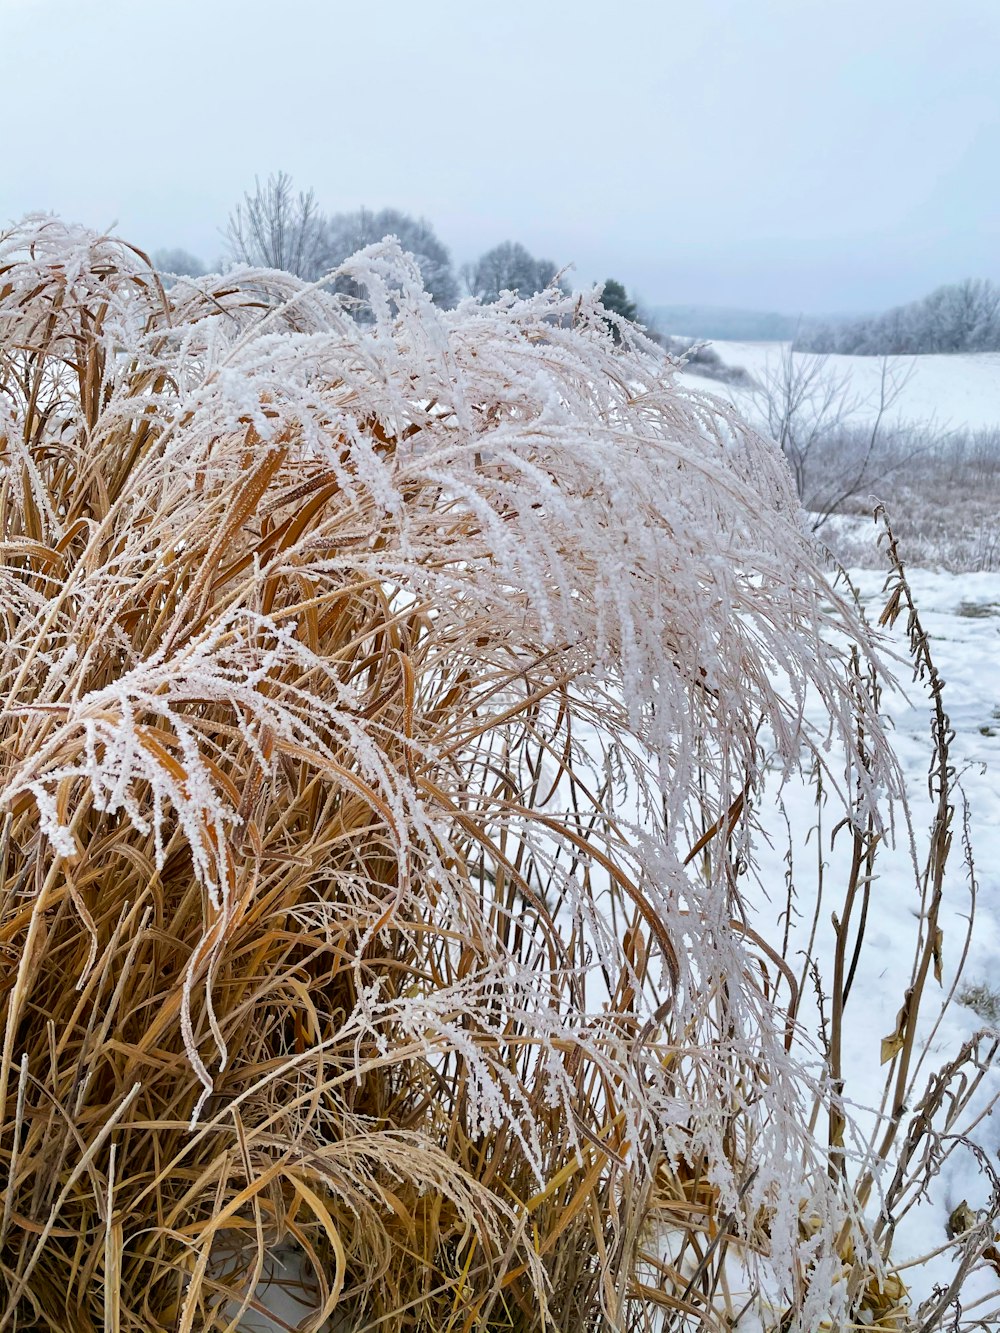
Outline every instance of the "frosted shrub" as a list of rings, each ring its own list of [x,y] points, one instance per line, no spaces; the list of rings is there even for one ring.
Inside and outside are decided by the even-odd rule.
[[[753,861],[749,816],[768,760],[787,779],[837,745],[847,769],[826,774],[854,825],[880,829],[878,802],[896,794],[896,770],[859,672],[871,656],[868,630],[824,581],[780,453],[714,402],[683,390],[662,353],[625,325],[619,347],[596,300],[558,292],[445,312],[429,301],[414,263],[388,242],[358,253],[331,277],[366,293],[365,310],[287,275],[250,269],[163,286],[141,253],[50,219],[30,219],[0,240],[0,509],[3,589],[0,928],[6,971],[2,984],[0,1328],[222,1330],[253,1310],[268,1255],[291,1243],[304,1260],[315,1329],[335,1311],[357,1329],[646,1328],[660,1318],[713,1327],[721,1256],[747,1289],[748,1318],[790,1331],[848,1317],[862,1297],[845,1275],[883,1271],[854,1192],[814,1126],[813,1101],[837,1111],[805,1032],[794,1041],[780,958],[744,916],[737,874]],[[806,696],[822,701],[824,726],[805,725]]]

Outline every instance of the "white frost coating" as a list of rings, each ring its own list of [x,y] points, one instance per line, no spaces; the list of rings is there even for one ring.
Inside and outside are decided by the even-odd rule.
[[[816,1079],[784,1050],[784,1029],[760,987],[744,934],[734,928],[725,856],[685,863],[696,837],[760,782],[762,718],[787,769],[835,736],[847,763],[828,783],[875,803],[899,790],[896,768],[866,698],[852,690],[845,664],[849,644],[872,651],[853,608],[830,590],[803,524],[781,455],[720,404],[688,391],[659,350],[629,329],[615,346],[595,298],[558,292],[442,312],[422,291],[416,266],[388,242],[368,248],[338,270],[369,291],[371,305],[355,319],[343,301],[283,274],[237,269],[220,297],[209,277],[176,285],[158,319],[144,261],[118,243],[42,218],[0,238],[0,341],[30,342],[23,295],[60,270],[67,310],[89,298],[106,264],[130,277],[107,286],[103,380],[94,431],[145,429],[151,442],[90,534],[87,553],[42,598],[17,577],[3,578],[12,631],[2,649],[4,712],[36,717],[0,804],[31,794],[54,854],[72,856],[71,821],[82,800],[153,833],[161,871],[170,837],[182,837],[206,894],[205,936],[188,969],[182,1020],[189,1055],[208,1092],[226,1053],[208,1004],[216,1051],[206,1058],[190,1025],[192,988],[206,986],[240,901],[234,887],[250,857],[245,812],[219,775],[220,744],[203,714],[224,709],[265,782],[278,780],[278,750],[307,756],[327,781],[365,793],[402,870],[389,902],[345,876],[343,900],[367,911],[371,932],[410,928],[408,865],[421,865],[438,885],[435,911],[479,930],[485,960],[456,988],[389,1000],[359,985],[357,1036],[384,1050],[384,1029],[463,1054],[478,1129],[508,1124],[531,1164],[539,1162],[538,1132],[517,1076],[479,1035],[502,1036],[510,1014],[534,1029],[549,1104],[570,1106],[564,1042],[629,1089],[627,1138],[638,1165],[656,1153],[708,1159],[722,1205],[745,1232],[764,1209],[771,1217],[766,1289],[799,1293],[798,1328],[815,1329],[836,1297],[834,1239],[846,1220],[866,1244],[846,1198],[826,1180],[824,1148],[806,1129]],[[301,580],[310,597],[344,586],[381,590],[395,605],[427,605],[441,641],[467,662],[478,625],[488,627],[482,698],[492,725],[479,733],[467,717],[404,737],[411,765],[396,762],[400,733],[357,711],[351,663],[312,651],[306,614],[265,608],[266,580]],[[489,792],[490,763],[513,743],[502,717],[523,695],[529,672],[532,685],[563,681],[597,748],[571,737],[582,772],[594,754],[593,790],[620,785],[646,825],[599,823],[588,851],[570,839],[579,824],[557,783],[541,815]],[[459,817],[470,810],[524,854],[546,892],[559,894],[590,950],[583,964],[551,940],[548,972],[512,961],[460,864]],[[298,485],[321,472],[329,477],[327,538],[305,534],[247,559],[218,595],[195,577],[179,605],[163,602],[163,564],[193,551],[238,562]],[[635,985],[634,1025],[614,1021],[602,976],[636,979],[608,911],[610,866],[638,890],[665,986],[657,997]],[[19,443],[23,423],[0,395],[0,465],[18,504],[32,497],[54,550],[68,527]],[[753,1181],[735,1178],[722,1141],[747,1068],[766,1069],[753,1105],[738,1106]],[[154,651],[133,645],[128,613],[146,607],[163,619]],[[552,1007],[549,977],[578,973],[579,1007]],[[241,525],[225,526],[251,476],[274,464]],[[114,685],[89,688],[88,671],[96,652],[118,655]],[[553,685],[536,726],[558,728],[560,695]],[[726,991],[726,1030],[710,1024],[706,998]],[[822,725],[807,729],[806,693],[823,701]],[[809,1241],[799,1240],[802,1211],[823,1221]],[[858,709],[874,752],[857,754]],[[571,854],[587,865],[587,881],[566,872]]]

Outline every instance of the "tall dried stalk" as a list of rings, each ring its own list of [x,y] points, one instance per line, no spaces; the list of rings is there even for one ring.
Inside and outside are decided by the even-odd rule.
[[[789,1330],[847,1316],[843,1234],[863,1257],[874,1243],[807,1112],[814,1094],[837,1106],[797,1059],[776,978],[792,973],[745,917],[735,879],[759,768],[761,717],[789,769],[822,741],[803,721],[806,692],[816,691],[849,761],[845,803],[881,828],[875,797],[899,786],[870,694],[856,688],[849,663],[872,660],[865,625],[826,585],[778,453],[712,401],[684,393],[658,351],[624,326],[617,346],[595,301],[559,293],[442,313],[427,300],[414,265],[389,244],[369,248],[334,274],[368,293],[363,322],[324,290],[263,270],[162,286],[142,253],[48,219],[31,219],[0,239],[0,950],[0,1184],[0,1329],[231,1330],[257,1305],[271,1255],[290,1242],[309,1273],[310,1328],[471,1330],[647,1328],[664,1315],[688,1327],[717,1327],[728,1304],[726,1251]]]

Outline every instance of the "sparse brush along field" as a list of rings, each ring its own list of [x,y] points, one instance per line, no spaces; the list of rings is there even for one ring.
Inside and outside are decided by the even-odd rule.
[[[800,352],[789,343],[718,343],[703,348],[684,370],[684,382],[711,389],[762,430],[781,442],[795,474],[798,492],[817,534],[848,567],[885,568],[870,519],[877,501],[889,511],[906,564],[957,573],[1000,572],[1000,353],[990,352],[881,357]]]
[[[942,914],[954,877],[967,895],[941,682],[898,561],[891,567],[885,619],[910,628],[905,644],[929,692],[930,839],[909,842],[904,774],[881,709],[882,648],[848,589],[832,586],[779,451],[726,407],[687,388],[659,349],[622,325],[616,340],[595,300],[554,292],[442,312],[394,244],[370,246],[338,270],[360,302],[260,269],[162,285],[145,256],[119,241],[39,217],[0,237],[0,1329],[182,1333],[249,1327],[264,1306],[276,1254],[293,1254],[306,1298],[302,1327],[362,1330],[655,1330],[972,1327],[987,1307],[960,1310],[994,1253],[996,1181],[962,1214],[942,1284],[917,1297],[895,1247],[895,1209],[934,1178],[988,1092],[995,1033],[940,1051],[917,1021],[940,971]],[[887,1097],[875,1118],[855,1114],[848,1056],[854,1024],[872,1021],[851,987],[872,947],[864,925],[878,865],[892,839],[913,857],[894,882],[913,960],[895,1029],[883,1035]],[[841,872],[824,871],[822,921],[836,914],[836,937],[779,934],[759,895],[785,896],[789,879],[762,850],[764,808],[807,785],[850,854]],[[796,861],[796,892],[816,902],[818,871]]]

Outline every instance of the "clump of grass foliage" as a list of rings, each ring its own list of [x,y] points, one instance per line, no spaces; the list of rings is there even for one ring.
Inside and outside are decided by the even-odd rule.
[[[661,352],[624,324],[617,344],[596,301],[559,292],[442,312],[424,294],[415,265],[388,242],[361,252],[334,275],[366,294],[360,306],[283,274],[245,269],[164,287],[145,256],[119,241],[35,217],[0,237],[0,957],[0,1328],[68,1332],[234,1329],[256,1309],[273,1254],[290,1245],[299,1256],[314,1329],[537,1330],[769,1327],[911,1327],[875,1179],[900,1130],[916,1177],[928,1164],[904,1108],[914,1025],[902,1017],[890,1068],[899,1090],[856,1171],[834,1048],[818,1062],[791,963],[746,915],[738,872],[753,868],[752,811],[769,769],[819,771],[856,844],[848,902],[862,902],[899,776],[879,721],[871,636],[852,605],[828,587],[779,452],[716,403],[683,391]],[[922,901],[911,1017],[933,955],[947,826]],[[834,1046],[855,942],[846,912],[834,962]],[[985,1223],[965,1243],[960,1278],[990,1244]],[[807,692],[827,719],[816,732],[804,722]],[[847,767],[823,767],[831,738]]]
[[[959,1002],[974,1010],[985,1022],[994,1027],[1000,1025],[1000,991],[983,981],[970,982],[964,984],[957,996]]]

